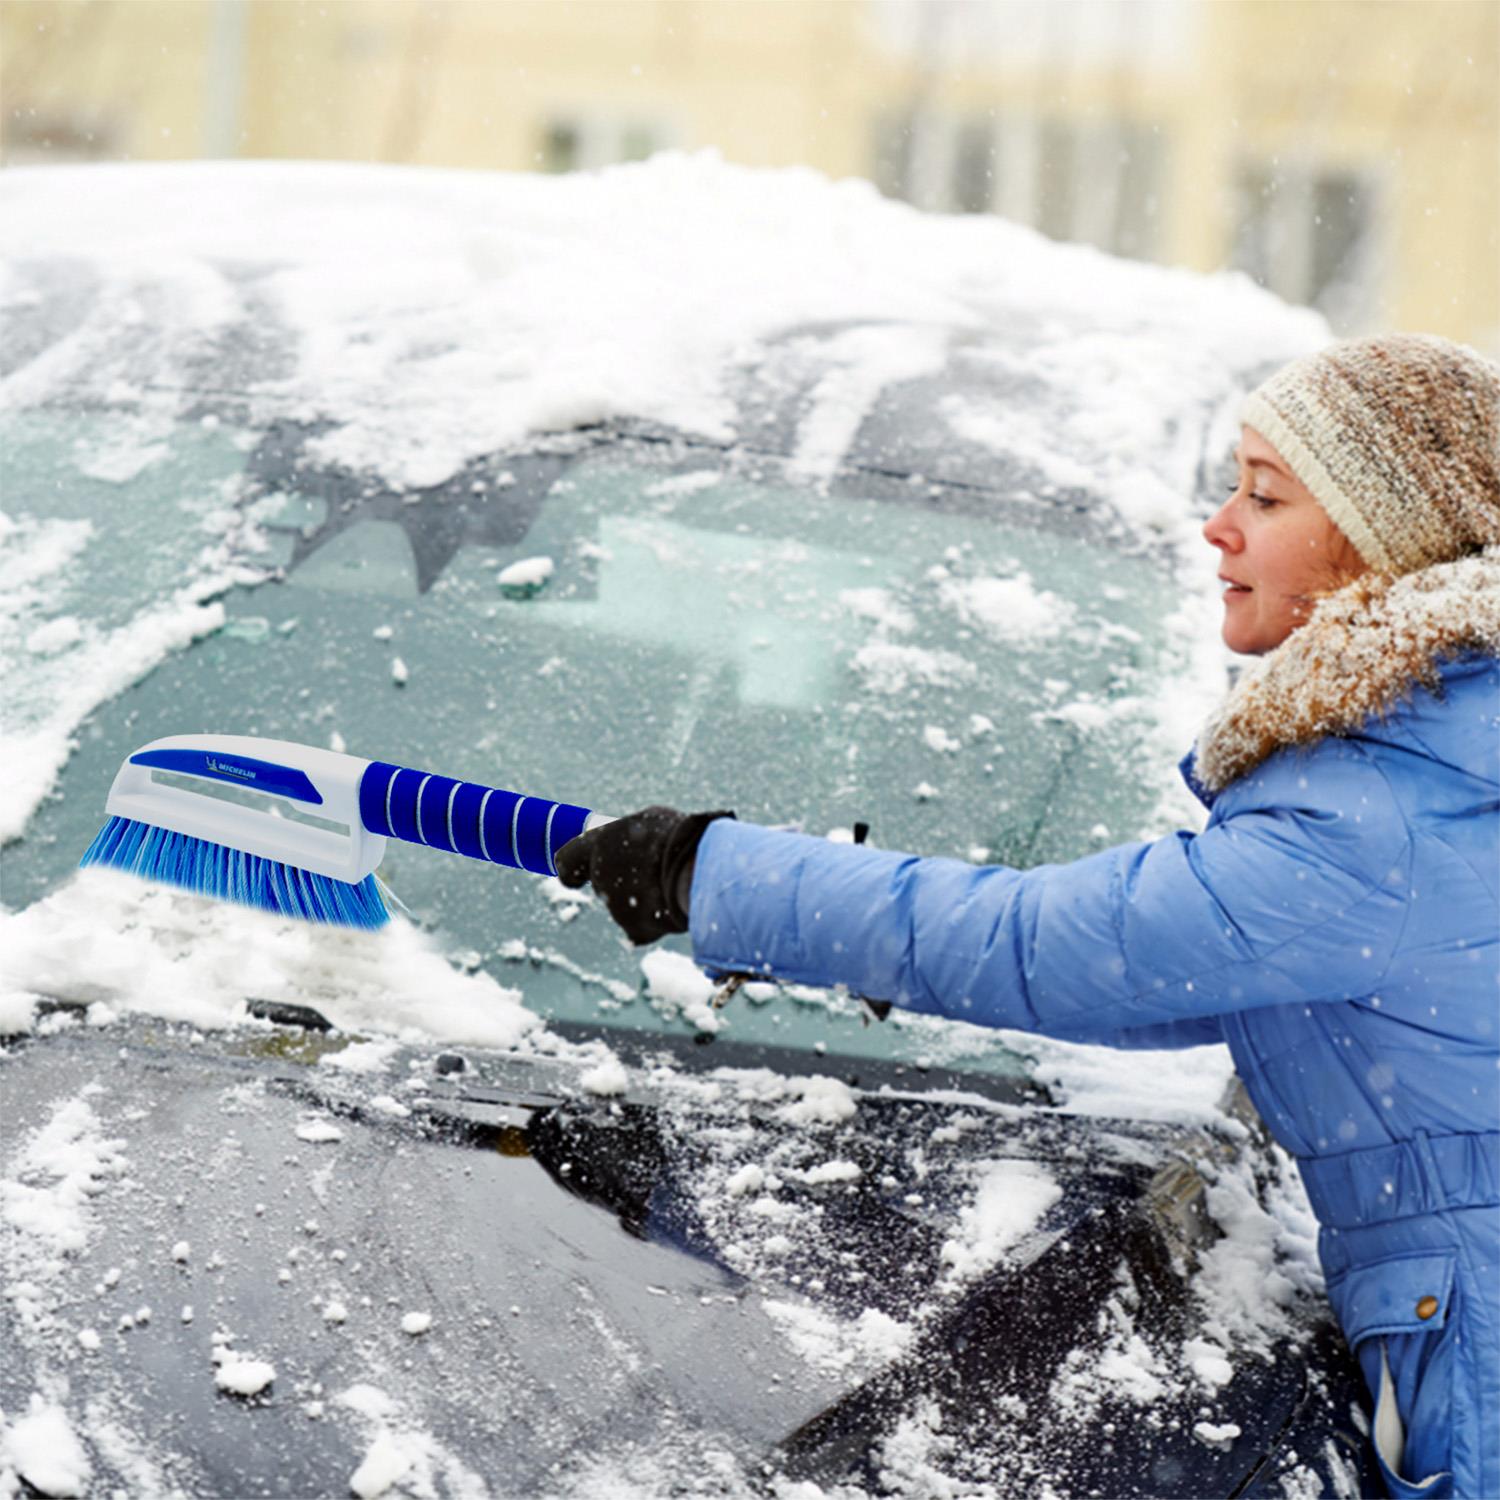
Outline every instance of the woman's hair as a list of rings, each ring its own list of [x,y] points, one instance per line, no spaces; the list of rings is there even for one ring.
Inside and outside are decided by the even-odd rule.
[[[1465,346],[1431,335],[1391,335],[1339,343],[1286,365],[1247,398],[1240,419],[1272,443],[1366,565],[1379,572],[1396,576],[1500,544],[1500,365]]]
[[[1353,543],[1329,516],[1328,523],[1331,534],[1330,546],[1322,565],[1322,575],[1315,597],[1319,598],[1337,592],[1371,569]]]

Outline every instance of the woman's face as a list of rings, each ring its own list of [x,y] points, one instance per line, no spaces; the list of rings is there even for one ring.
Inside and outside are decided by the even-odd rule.
[[[1223,639],[1232,651],[1243,654],[1261,655],[1281,644],[1308,617],[1317,598],[1367,570],[1354,548],[1267,440],[1253,429],[1244,426],[1236,455],[1239,469],[1238,485],[1203,529],[1204,538],[1221,551],[1219,577],[1225,585]]]

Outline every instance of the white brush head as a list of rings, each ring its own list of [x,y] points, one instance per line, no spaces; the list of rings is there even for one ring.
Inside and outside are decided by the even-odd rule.
[[[187,735],[162,738],[140,748],[124,762],[111,787],[105,812],[355,884],[373,872],[383,856],[387,839],[366,830],[359,815],[359,784],[368,760],[290,742],[243,736]]]

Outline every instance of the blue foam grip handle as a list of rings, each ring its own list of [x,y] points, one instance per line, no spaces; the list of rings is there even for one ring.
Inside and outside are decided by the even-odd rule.
[[[492,791],[482,804],[479,827],[483,856],[493,862],[515,867],[520,862],[513,854],[514,838],[513,831],[514,813],[521,800],[520,794],[496,789]]]
[[[582,831],[591,810],[376,761],[367,766],[359,787],[360,820],[370,832],[540,874],[556,875],[555,852]]]

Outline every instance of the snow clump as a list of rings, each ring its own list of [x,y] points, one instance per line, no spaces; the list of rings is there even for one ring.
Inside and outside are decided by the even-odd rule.
[[[1044,1166],[1028,1160],[1000,1160],[980,1164],[977,1190],[973,1199],[962,1208],[954,1234],[942,1246],[941,1257],[954,1281],[969,1281],[999,1262],[1008,1250],[1036,1227],[1045,1212],[1061,1198],[1061,1186]]]
[[[897,696],[917,685],[936,687],[954,687],[973,680],[977,675],[977,669],[973,663],[951,652],[904,645],[879,639],[865,643],[852,657],[851,665],[869,692],[883,696]]]
[[[586,1092],[602,1097],[617,1096],[625,1093],[629,1082],[627,1070],[617,1058],[611,1056],[583,1073],[579,1081],[580,1087]]]
[[[231,1348],[223,1341],[215,1345],[212,1357],[217,1365],[213,1381],[219,1389],[234,1395],[248,1397],[259,1394],[276,1379],[276,1370],[270,1362],[239,1353]]]
[[[342,1032],[374,1031],[403,1038],[511,1049],[543,1028],[540,1018],[525,1007],[519,990],[498,984],[487,972],[462,973],[421,930],[399,917],[377,931],[347,929],[286,919],[234,903],[210,901],[99,866],[80,871],[50,895],[19,912],[0,911],[0,943],[7,984],[80,1004],[107,1002],[114,1008],[215,1030],[244,1023],[246,993],[273,1001],[314,1005]],[[0,1020],[11,1009],[0,991]],[[240,955],[243,962],[225,963],[224,954]]]
[[[1012,578],[985,577],[947,580],[939,586],[939,600],[966,624],[980,628],[997,640],[1008,643],[1033,642],[1058,636],[1073,623],[1075,612],[1070,604],[1049,591],[1035,589],[1030,576],[1023,572]]]
[[[63,1408],[33,1392],[26,1413],[7,1428],[0,1426],[0,1493],[14,1493],[6,1482],[8,1469],[46,1497],[75,1497],[85,1495],[91,1475],[91,1463]]]
[[[383,1429],[377,1433],[359,1466],[351,1477],[349,1483],[351,1491],[362,1500],[372,1500],[388,1491],[404,1477],[412,1467],[412,1457],[390,1432]]]
[[[497,576],[497,583],[503,590],[529,590],[539,588],[554,575],[555,565],[551,556],[538,556],[517,561],[502,569]]]
[[[657,949],[645,956],[639,964],[646,979],[648,996],[661,1003],[657,1008],[669,1015],[679,1012],[701,1032],[717,1032],[723,1020],[710,1004],[716,987],[688,955],[666,949]]]

